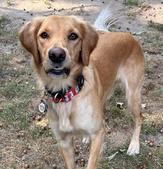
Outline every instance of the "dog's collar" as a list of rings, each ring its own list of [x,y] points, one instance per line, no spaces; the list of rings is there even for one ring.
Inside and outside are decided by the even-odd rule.
[[[64,102],[66,103],[72,100],[72,98],[80,92],[84,83],[84,78],[82,74],[78,76],[77,75],[76,81],[76,85],[74,87],[70,86],[69,86],[65,89],[57,90],[59,91],[54,91],[54,92],[50,90],[46,87],[45,88],[45,94],[50,98],[52,102],[57,103]]]

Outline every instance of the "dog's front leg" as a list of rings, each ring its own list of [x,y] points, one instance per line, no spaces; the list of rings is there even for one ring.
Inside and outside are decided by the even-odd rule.
[[[59,127],[59,121],[57,115],[54,113],[48,112],[48,117],[50,126],[55,136],[58,143],[59,149],[60,152],[65,162],[66,166],[67,169],[73,169],[75,168],[74,157],[73,145],[72,138],[71,134],[63,132],[60,132]]]
[[[65,140],[61,140],[59,144],[59,149],[62,156],[64,160],[66,165],[66,169],[75,169],[74,157],[74,153],[73,148],[72,139],[70,138],[66,138]]]
[[[99,158],[101,150],[104,137],[104,129],[100,129],[92,139],[91,142],[91,146],[90,155],[88,163],[88,165],[87,169],[96,169],[97,167],[98,158]]]

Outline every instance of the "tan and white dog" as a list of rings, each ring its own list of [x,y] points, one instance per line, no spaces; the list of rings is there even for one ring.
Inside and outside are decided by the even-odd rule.
[[[98,31],[98,22],[96,22],[96,29],[86,22],[70,16],[49,16],[47,17],[35,19],[29,22],[22,27],[19,33],[19,37],[23,47],[33,55],[33,60],[36,71],[39,78],[43,84],[48,95],[47,103],[48,105],[48,116],[51,127],[58,141],[61,152],[66,164],[67,169],[75,169],[73,146],[72,143],[72,137],[77,134],[82,134],[88,136],[91,141],[91,146],[89,159],[87,169],[97,169],[97,163],[104,137],[104,126],[103,122],[104,116],[104,105],[107,97],[111,92],[117,80],[121,80],[125,87],[129,110],[133,113],[135,121],[135,128],[127,153],[130,155],[134,155],[139,153],[139,138],[142,121],[142,117],[140,111],[140,95],[144,74],[144,58],[142,50],[137,41],[128,33],[117,32],[117,33],[105,31]],[[99,18],[101,23],[107,18]]]

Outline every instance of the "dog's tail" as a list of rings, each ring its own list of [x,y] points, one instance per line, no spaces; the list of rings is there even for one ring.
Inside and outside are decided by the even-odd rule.
[[[103,9],[98,16],[94,23],[94,27],[99,30],[106,31],[108,31],[111,26],[111,25],[115,24],[118,20],[119,19],[114,17],[112,12],[111,11],[110,5],[109,5]]]

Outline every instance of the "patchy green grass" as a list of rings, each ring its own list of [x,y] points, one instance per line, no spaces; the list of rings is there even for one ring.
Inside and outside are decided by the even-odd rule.
[[[163,31],[163,24],[154,22],[153,21],[149,21],[148,24],[149,26],[158,30],[159,31]]]
[[[29,96],[33,94],[31,92],[27,93],[23,91],[27,89],[28,91],[29,89],[25,83],[23,85],[23,81],[22,83],[20,83],[16,81],[12,81],[8,83],[7,83],[3,86],[2,95],[7,98],[10,99],[14,98],[15,97],[23,97],[21,98],[25,97],[29,97]]]
[[[125,107],[125,101],[126,103],[125,98],[125,91],[123,87],[122,89],[122,87],[117,85],[115,89],[114,90],[113,94],[109,100],[108,104],[109,103],[110,104],[106,107],[111,110],[113,108],[114,110],[115,105],[117,108],[116,103],[118,102],[120,102],[124,103],[124,107],[123,108]]]
[[[5,29],[5,25],[8,21],[7,17],[3,15],[0,15],[0,36],[4,34],[5,33],[6,33]]]
[[[106,115],[108,115],[109,122],[108,120],[108,122],[111,128],[114,128],[116,126],[118,128],[124,128],[132,126],[134,124],[133,121],[132,114],[128,111],[127,107],[127,103],[125,97],[125,90],[121,86],[117,86],[114,91],[113,95],[111,96],[110,100],[107,101],[106,110]],[[124,106],[120,107],[116,104],[119,102],[123,104],[123,105]]]
[[[142,133],[146,134],[147,136],[149,134],[156,135],[157,131],[157,129],[155,125],[153,124],[155,123],[149,122],[144,121],[142,128]]]
[[[33,137],[31,138],[35,140],[41,137],[45,137],[43,138],[51,136],[52,138],[52,133],[51,129],[47,129],[43,127],[39,126],[32,126],[34,127],[30,128],[30,132],[29,130],[31,136]]]
[[[11,43],[15,42],[15,39],[19,38],[17,37],[18,31],[13,29],[10,30],[6,29],[6,25],[10,23],[10,21],[8,17],[4,15],[0,15],[0,39],[2,43],[4,39],[4,43],[8,44],[6,43],[9,41]]]
[[[29,126],[28,113],[28,107],[31,99],[36,93],[37,92],[33,89],[35,88],[35,84],[34,79],[30,78],[25,76],[32,72],[31,71],[28,67],[28,65],[23,65],[26,67],[19,67],[12,64],[11,63],[12,58],[12,54],[5,54],[0,56],[0,68],[1,84],[0,88],[1,98],[1,102],[0,106],[2,110],[0,114],[0,121],[6,126],[8,126],[21,129],[25,129]]]
[[[163,40],[162,33],[157,31],[156,32],[150,31],[142,33],[143,34],[142,38],[144,39],[144,44],[145,46],[148,45],[147,48],[150,46],[153,48],[151,49],[155,49],[154,52],[156,49],[156,53],[159,49],[161,51],[162,48],[161,47],[163,44]],[[152,43],[152,47],[151,45]]]
[[[126,5],[139,5],[140,4],[140,0],[123,0],[123,3]]]
[[[139,155],[133,156],[129,156],[126,154],[127,148],[127,146],[125,146],[114,151],[108,154],[106,158],[107,159],[102,162],[102,168],[105,169],[143,169],[161,169],[163,166],[163,152],[161,147],[156,149],[157,148],[149,148],[149,146],[144,143],[142,143],[141,146],[141,152]],[[110,157],[114,157],[110,159]]]
[[[15,98],[13,101],[7,102],[4,104],[3,105],[3,110],[0,114],[0,118],[1,122],[5,125],[3,126],[8,126],[23,130],[28,128],[27,127],[29,126],[28,121],[27,109],[28,103],[27,101],[20,101],[18,102]]]
[[[106,154],[105,158],[102,162],[102,169],[120,169],[118,168],[125,169],[162,169],[163,165],[163,147],[157,147],[156,145],[152,146],[151,146],[147,143],[144,142],[146,141],[141,140],[140,149],[140,154],[139,154],[135,156],[129,156],[126,154],[128,147],[128,143],[112,151],[107,154]]]

